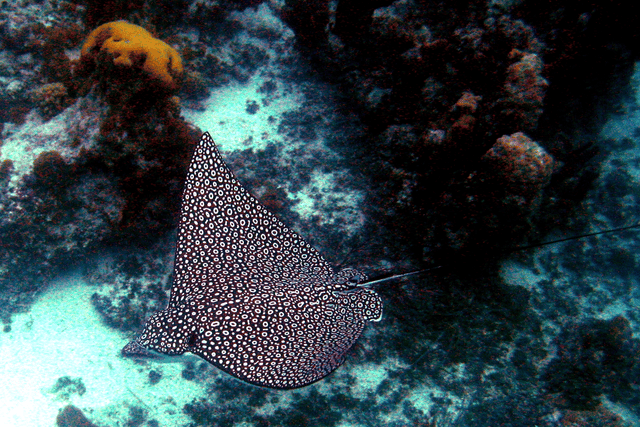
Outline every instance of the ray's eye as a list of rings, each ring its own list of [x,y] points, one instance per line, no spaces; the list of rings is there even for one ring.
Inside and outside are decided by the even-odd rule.
[[[364,279],[364,277],[360,274],[355,274],[347,280],[347,284],[349,285],[356,286],[361,283]]]

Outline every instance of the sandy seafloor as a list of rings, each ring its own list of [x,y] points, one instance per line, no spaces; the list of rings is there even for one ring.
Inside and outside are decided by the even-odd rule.
[[[89,299],[97,287],[85,281],[80,271],[74,270],[54,279],[28,312],[14,316],[11,331],[0,336],[0,391],[1,425],[17,427],[52,426],[60,409],[71,403],[80,408],[98,426],[123,426],[130,417],[131,407],[142,407],[147,413],[146,418],[157,420],[159,426],[183,426],[192,421],[182,411],[183,405],[205,395],[205,386],[182,378],[183,363],[144,364],[120,357],[120,350],[131,338],[106,326]],[[295,110],[305,101],[305,89],[282,81],[278,95],[268,106],[262,105],[256,114],[246,114],[246,101],[260,98],[257,91],[270,70],[264,69],[244,84],[236,83],[214,89],[203,110],[183,109],[184,116],[202,129],[210,132],[223,154],[248,148],[261,149],[269,141],[278,143],[277,127],[268,116],[279,118],[283,112]],[[314,177],[304,190],[288,193],[302,219],[321,214],[332,223],[339,224],[347,232],[354,232],[363,222],[357,207],[363,196],[355,190],[336,188],[334,180],[347,170],[334,170]],[[349,389],[354,398],[374,393],[388,371],[403,366],[396,360],[388,360],[383,364],[368,363],[363,357],[352,357],[332,376],[312,386],[321,393],[330,393],[329,386],[345,379],[348,373],[357,379]],[[507,283],[534,289],[548,274],[543,267],[534,269],[515,260],[505,261],[502,271]],[[603,131],[604,136],[616,139],[633,138],[633,131],[640,126],[640,101],[627,106],[626,113],[612,119]],[[612,301],[602,306],[590,306],[591,313],[604,320],[639,308],[637,292],[623,300]],[[403,397],[425,413],[434,405],[427,396],[441,396],[447,394],[429,383]],[[280,399],[276,405],[267,404],[260,410],[266,413],[285,405],[300,392],[275,391]],[[535,259],[552,253],[561,256],[563,244],[536,249]],[[607,403],[609,409],[640,426],[640,421],[623,408]],[[162,380],[151,387],[148,380],[149,370],[161,368]],[[328,156],[336,156],[323,143],[327,135],[321,135],[313,143],[316,149],[326,151]],[[324,214],[337,199],[342,203],[339,216],[333,217]],[[640,157],[640,151],[614,154],[623,160]],[[225,377],[230,381],[238,381],[215,369],[208,369],[211,378]],[[391,411],[386,421],[402,421],[402,413]],[[610,225],[600,218],[595,218],[593,229],[597,230]],[[69,384],[57,390],[55,386],[60,377],[69,377]],[[375,332],[376,324],[371,324],[362,339]],[[640,170],[636,164],[634,179],[640,180]],[[339,425],[352,425],[346,417]],[[632,321],[632,329],[637,332],[639,326]],[[640,81],[640,74],[636,73],[636,83]]]

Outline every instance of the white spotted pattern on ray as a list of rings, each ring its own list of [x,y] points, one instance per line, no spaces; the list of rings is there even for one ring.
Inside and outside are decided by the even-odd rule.
[[[194,353],[223,370],[247,382],[273,388],[297,388],[319,380],[342,364],[346,353],[360,335],[366,321],[380,321],[383,304],[375,291],[356,285],[366,277],[354,269],[345,269],[336,274],[319,253],[269,212],[239,184],[222,159],[209,134],[205,133],[197,147],[190,165],[184,192],[171,298],[167,308],[154,314],[147,322],[141,335],[123,349],[123,354],[132,355],[149,349],[168,354]]]

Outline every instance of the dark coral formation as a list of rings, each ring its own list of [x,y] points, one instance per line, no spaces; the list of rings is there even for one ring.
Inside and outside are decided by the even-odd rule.
[[[640,385],[640,361],[638,357],[640,349],[640,341],[633,338],[629,322],[626,318],[620,316],[607,320],[593,320],[567,326],[556,339],[557,355],[548,366],[544,374],[547,389],[551,393],[559,393],[566,403],[566,407],[576,410],[593,410],[601,403],[600,396],[604,393],[611,401],[622,402],[635,406],[638,402],[637,390]]]
[[[48,151],[40,154],[34,161],[33,167],[34,185],[35,188],[47,191],[53,191],[64,190],[71,184],[73,175],[73,169],[57,151]]]
[[[86,387],[83,382],[81,378],[74,378],[66,376],[58,378],[57,382],[48,390],[48,392],[56,395],[58,400],[68,401],[72,395],[76,394],[80,396],[84,395],[86,391]]]
[[[452,182],[441,196],[436,209],[438,218],[434,233],[435,239],[440,242],[445,241],[445,248],[464,249],[465,253],[471,250],[493,251],[502,247],[515,246],[521,238],[529,232],[543,199],[543,191],[550,181],[553,169],[553,159],[542,147],[521,132],[512,135],[501,137],[479,160],[475,171],[462,179]]]
[[[527,202],[514,214],[523,220],[514,226],[521,231],[508,240],[499,236],[514,225],[508,220],[496,218],[493,236],[485,236],[484,242],[498,247],[510,247],[548,217],[553,210],[575,205],[576,200],[563,201],[580,193],[595,177],[585,163],[596,152],[587,148],[588,139],[596,136],[601,120],[611,109],[584,107],[583,120],[592,121],[588,127],[579,127],[569,116],[581,108],[574,100],[579,97],[585,105],[593,105],[605,92],[584,91],[579,85],[594,81],[596,74],[606,88],[628,84],[631,60],[637,56],[636,37],[611,27],[618,16],[626,22],[638,14],[634,6],[617,7],[612,4],[593,10],[587,2],[575,1],[565,8],[547,2],[541,12],[532,2],[520,2],[515,6],[499,3],[473,2],[463,7],[431,1],[390,2],[384,1],[366,3],[342,0],[333,11],[328,2],[303,2],[290,0],[285,2],[281,17],[293,28],[300,47],[325,74],[347,90],[368,127],[370,144],[359,148],[367,160],[375,187],[371,194],[374,205],[379,205],[381,222],[419,247],[458,249],[472,249],[478,242],[471,234],[462,239],[465,229],[473,228],[478,216],[476,208],[499,216],[503,205],[513,198],[507,192],[484,201],[474,186],[460,187],[466,177],[482,174],[477,165],[486,161],[488,152],[499,137],[522,132],[542,147],[556,160],[555,179],[546,179],[535,197],[538,213],[531,213]],[[428,231],[439,227],[439,209],[443,206],[460,218],[469,217],[469,223],[459,223],[453,240],[444,233],[438,238]],[[605,52],[613,64],[603,69],[585,64],[597,52]],[[442,203],[443,193],[474,199],[475,203]],[[618,51],[595,35],[612,29],[606,40],[618,42]],[[397,229],[398,215],[408,227]],[[553,15],[553,25],[542,20]],[[615,86],[613,82],[620,76],[625,78]]]
[[[63,110],[68,106],[70,100],[68,91],[64,84],[59,82],[55,83],[46,84],[34,91],[33,95],[33,99],[44,118],[51,118]]]

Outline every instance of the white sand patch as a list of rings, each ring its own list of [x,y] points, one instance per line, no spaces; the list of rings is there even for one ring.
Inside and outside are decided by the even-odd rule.
[[[353,366],[349,373],[354,376],[357,380],[350,390],[350,397],[360,399],[365,399],[370,394],[375,394],[377,388],[388,375],[389,365],[383,365],[372,363],[364,363],[359,365]]]
[[[500,268],[500,274],[503,279],[508,285],[524,287],[529,290],[532,290],[538,282],[544,279],[547,279],[547,276],[535,274],[531,268],[523,265],[512,258],[508,258],[501,263]]]
[[[190,420],[182,412],[182,405],[203,394],[201,388],[192,382],[183,380],[180,374],[182,367],[180,363],[160,365],[163,374],[162,381],[152,387],[148,382],[148,368],[120,356],[120,350],[128,342],[127,337],[104,326],[90,301],[93,290],[77,274],[56,280],[34,305],[29,313],[15,316],[11,332],[0,335],[0,357],[3,362],[0,367],[0,374],[4,387],[0,387],[0,405],[3,409],[3,425],[26,427],[54,425],[58,410],[71,403],[82,409],[91,420],[102,427],[121,425],[132,405],[147,409],[149,419],[154,418],[163,426],[176,426],[185,424]],[[59,400],[50,391],[58,379],[64,376],[80,378],[87,390],[83,395],[72,394],[68,402]]]
[[[264,149],[277,135],[277,129],[280,115],[285,112],[296,108],[301,104],[303,94],[296,90],[283,91],[274,97],[269,96],[270,102],[268,106],[261,105],[260,100],[265,96],[257,92],[265,80],[256,73],[246,84],[234,82],[222,88],[215,88],[208,100],[204,102],[205,111],[196,111],[184,108],[182,113],[186,119],[202,129],[209,132],[220,150],[226,152],[251,148],[258,150]],[[247,102],[257,101],[259,108],[255,114],[248,114],[247,109]]]
[[[361,192],[353,191],[341,191],[340,186],[337,182],[337,172],[325,173],[319,170],[313,170],[310,182],[301,191],[288,193],[289,198],[297,202],[292,208],[304,219],[308,220],[321,209],[323,214],[319,223],[323,225],[328,224],[348,224],[350,228],[359,229],[364,223],[365,219],[361,207],[365,196]]]

